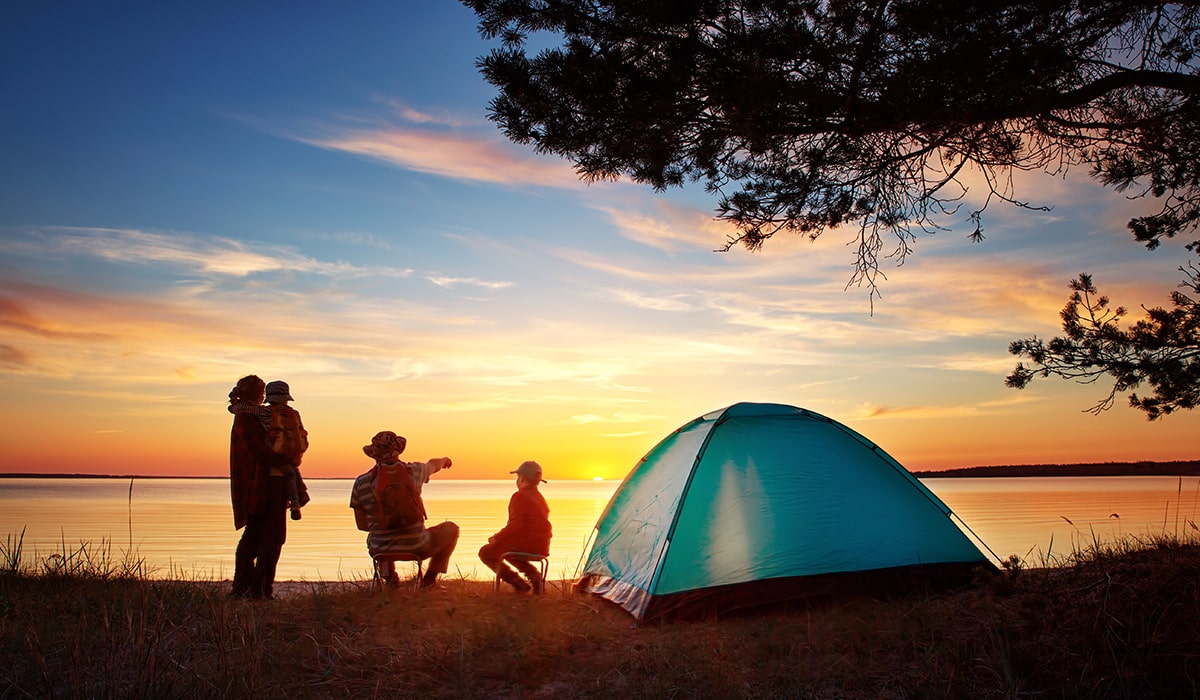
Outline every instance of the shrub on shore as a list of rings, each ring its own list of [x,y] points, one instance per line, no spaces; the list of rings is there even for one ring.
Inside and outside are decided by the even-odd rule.
[[[110,557],[60,554],[67,562],[93,561],[97,566],[23,568],[11,558],[13,538],[0,558],[0,697],[160,697],[689,698],[1179,698],[1200,694],[1200,546],[1171,537],[1130,538],[1113,545],[1096,544],[1052,565],[1029,569],[1014,561],[998,574],[963,591],[818,601],[765,611],[698,620],[637,623],[619,608],[556,583],[540,598],[493,592],[490,582],[447,579],[444,590],[424,592],[406,588],[373,592],[366,581],[298,584],[275,601],[255,602],[228,598],[228,583],[154,580],[135,566],[114,566]]]

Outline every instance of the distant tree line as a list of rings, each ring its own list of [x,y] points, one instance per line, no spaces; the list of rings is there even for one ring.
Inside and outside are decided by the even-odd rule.
[[[1200,476],[1200,460],[1156,462],[1152,461],[1061,464],[1048,464],[981,466],[951,469],[943,471],[918,471],[912,473],[918,477],[1066,477],[1099,476]]]

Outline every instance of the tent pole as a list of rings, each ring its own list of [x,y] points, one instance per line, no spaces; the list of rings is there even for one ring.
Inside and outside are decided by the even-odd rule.
[[[663,564],[674,535],[682,509],[693,481],[699,464],[702,460],[713,434],[718,426],[727,419],[726,413],[728,406],[714,420],[697,451],[686,482],[680,494],[679,506],[675,509],[664,543],[654,567],[654,573],[650,581],[648,594],[654,591],[661,576]],[[692,427],[693,423],[685,427]]]

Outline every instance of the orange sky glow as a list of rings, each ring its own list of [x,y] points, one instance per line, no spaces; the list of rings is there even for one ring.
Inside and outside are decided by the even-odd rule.
[[[1056,335],[1069,280],[1090,271],[1103,292],[1139,318],[1141,305],[1167,305],[1187,255],[1180,240],[1149,252],[1132,241],[1124,222],[1148,206],[1090,182],[1082,170],[1065,178],[1023,174],[1014,180],[1014,195],[1051,211],[989,206],[982,243],[968,243],[965,212],[983,200],[974,187],[940,233],[920,236],[909,259],[885,258],[879,298],[850,285],[856,231],[830,230],[815,242],[780,234],[756,254],[739,249],[717,254],[731,230],[713,219],[714,199],[694,186],[659,194],[627,182],[580,183],[570,165],[505,141],[485,115],[491,93],[473,63],[490,48],[478,37],[472,12],[455,2],[419,8],[370,5],[318,13],[279,32],[273,12],[246,11],[240,33],[192,8],[172,6],[113,32],[95,32],[87,19],[29,14],[15,46],[29,61],[0,78],[26,108],[5,118],[12,151],[0,177],[0,472],[221,476],[228,473],[228,391],[242,374],[288,380],[311,437],[302,472],[309,478],[354,476],[371,466],[361,449],[379,429],[407,435],[410,460],[449,455],[456,463],[446,478],[503,479],[524,459],[540,461],[548,479],[620,479],[664,436],[693,418],[740,401],[783,403],[810,409],[851,426],[913,471],[985,465],[1195,459],[1200,413],[1186,412],[1151,423],[1124,401],[1098,416],[1085,412],[1109,387],[1044,379],[1019,392],[1002,385],[1016,361],[1006,350],[1015,338]],[[163,43],[164,28],[191,27]]]

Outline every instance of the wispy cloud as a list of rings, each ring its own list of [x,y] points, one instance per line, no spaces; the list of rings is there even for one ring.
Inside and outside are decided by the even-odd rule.
[[[866,420],[882,418],[923,419],[942,419],[969,416],[991,415],[1009,412],[1011,409],[1037,402],[1037,398],[1031,395],[1018,394],[1000,400],[982,401],[978,404],[964,405],[917,405],[895,406],[872,404],[863,404],[857,407],[853,416],[846,420]]]
[[[0,367],[4,367],[10,369],[21,369],[29,367],[32,363],[32,358],[24,351],[12,345],[6,344],[0,344]]]
[[[558,424],[567,425],[625,424],[638,423],[661,420],[663,416],[619,411],[608,415],[602,415],[590,413],[574,415]]]
[[[658,311],[681,312],[692,311],[698,308],[685,294],[657,295],[630,289],[616,289],[607,293],[610,297],[624,304],[634,307]]]
[[[246,114],[225,114],[229,118],[268,134],[327,150],[356,155],[407,170],[458,180],[516,187],[528,185],[579,190],[585,186],[568,160],[537,154],[530,148],[517,145],[505,140],[489,122],[452,113],[421,110],[393,97],[375,94],[371,101],[386,108],[387,114],[345,112],[323,118],[288,124]]]
[[[111,333],[86,331],[72,323],[62,323],[32,311],[24,300],[17,298],[31,292],[37,293],[40,288],[30,285],[3,283],[0,287],[0,327],[21,333],[60,341],[93,341],[111,337]],[[70,295],[55,293],[51,295],[61,302],[70,303]],[[87,305],[94,309],[94,304]]]
[[[930,366],[951,371],[967,373],[971,372],[992,374],[998,376],[1005,376],[1012,370],[1017,361],[1016,357],[1008,353],[1006,348],[998,344],[995,353],[987,354],[975,352],[949,352],[932,358]]]
[[[489,127],[490,123],[482,119],[467,119],[458,114],[441,111],[434,112],[421,110],[413,107],[403,101],[387,95],[377,93],[371,96],[372,102],[386,106],[393,115],[405,122],[413,124],[439,126],[460,129]]]
[[[716,220],[712,213],[695,210],[659,202],[655,214],[639,212],[627,208],[601,207],[601,211],[609,216],[619,234],[631,240],[668,252],[686,249],[712,251],[723,246],[734,229],[730,224]]]
[[[294,247],[255,245],[230,238],[182,233],[106,228],[41,227],[30,232],[35,236],[14,244],[13,252],[34,256],[43,256],[49,253],[86,256],[114,263],[139,266],[172,265],[196,274],[209,274],[228,277],[243,277],[266,272],[300,272],[329,275],[352,275],[385,274],[392,276],[408,276],[413,270],[381,267],[368,268],[337,261],[323,261],[301,254]]]
[[[366,128],[327,126],[320,135],[293,135],[296,140],[324,149],[349,153],[377,160],[400,168],[454,179],[511,186],[537,185],[558,188],[580,188],[584,186],[567,161],[536,156],[492,137],[401,127]]]
[[[463,285],[483,288],[492,290],[510,288],[514,283],[507,281],[493,281],[483,280],[476,278],[465,278],[446,276],[428,276],[426,279],[439,287],[450,288]]]
[[[635,431],[616,433],[601,433],[598,437],[607,438],[625,438],[638,437],[650,434],[650,431],[646,430],[638,430],[640,431]]]

